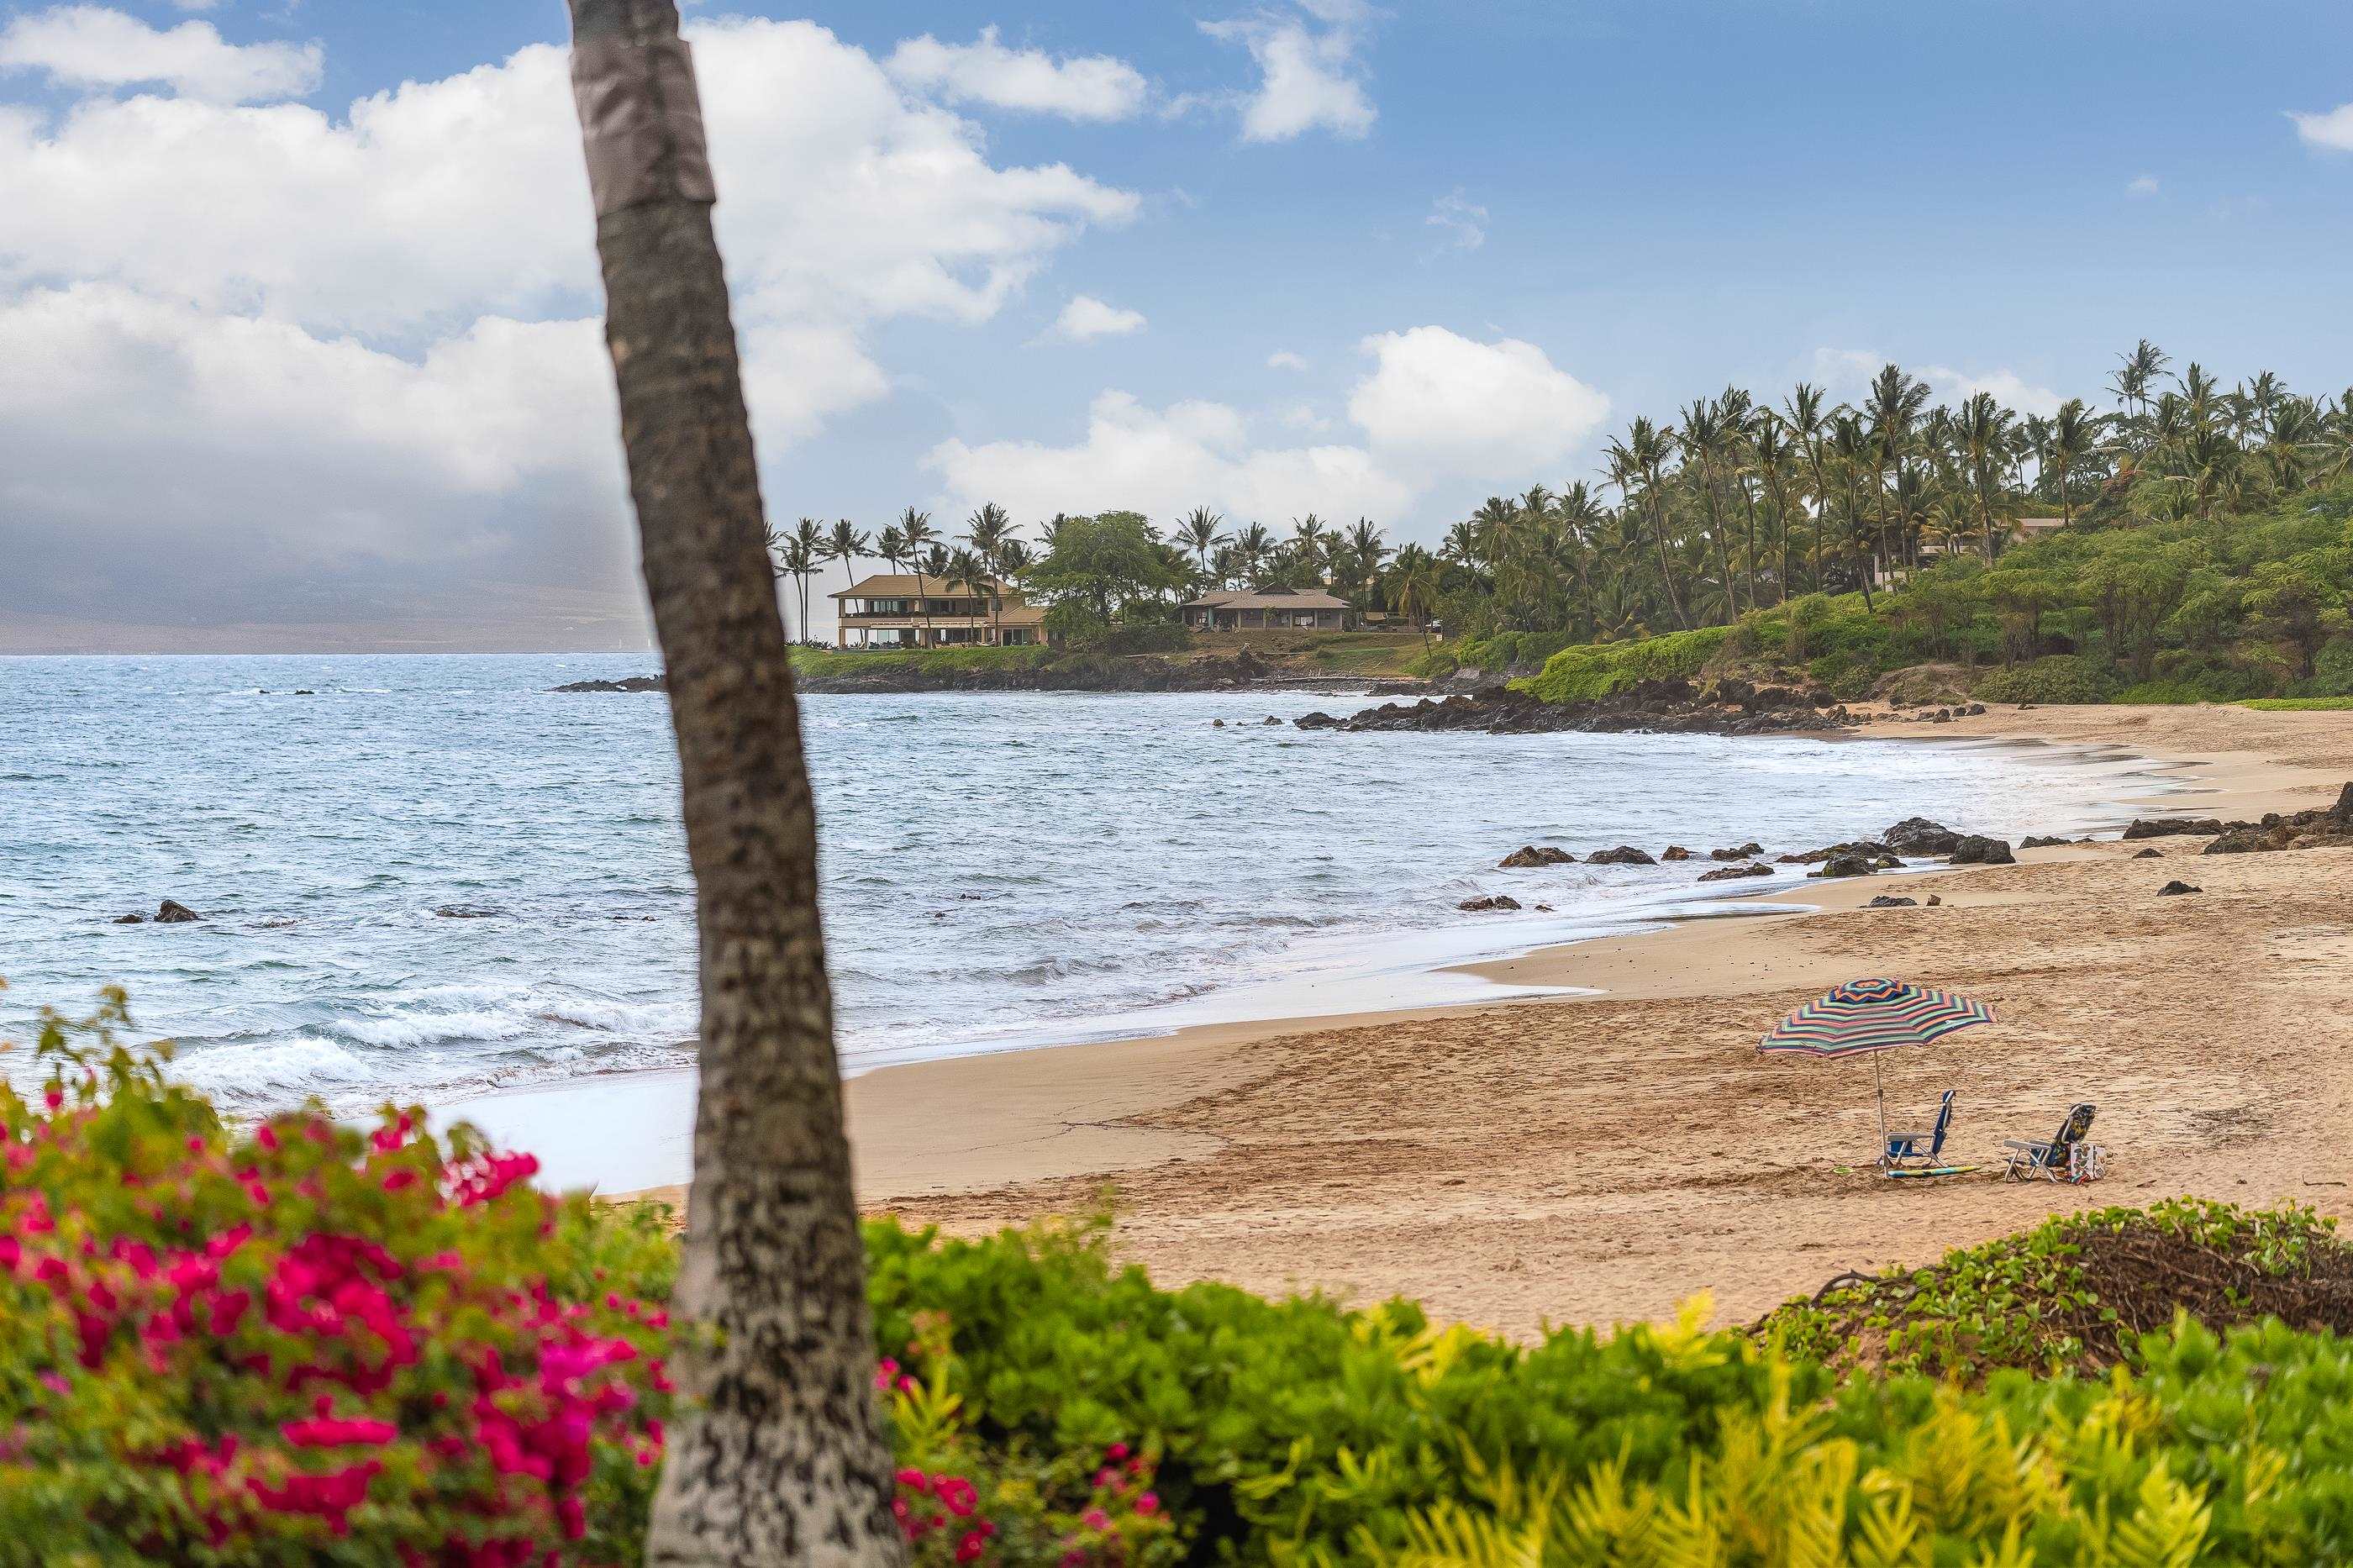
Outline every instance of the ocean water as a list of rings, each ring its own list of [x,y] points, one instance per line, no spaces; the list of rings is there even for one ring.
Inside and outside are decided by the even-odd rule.
[[[1360,700],[1261,691],[1248,694],[814,696],[804,704],[820,814],[825,912],[846,1067],[1161,1030],[1208,1019],[1338,1012],[1496,994],[1442,966],[1738,901],[1797,879],[1697,887],[1700,865],[1495,870],[1518,844],[1714,847],[1756,838],[1775,853],[1872,833],[1912,813],[2002,836],[2082,830],[2122,820],[2117,800],[2160,785],[2128,760],[2072,761],[2046,749],[1882,742],[1631,736],[1335,735],[1263,722]],[[317,1096],[348,1112],[390,1099],[445,1103],[496,1089],[690,1063],[694,931],[666,712],[659,696],[553,694],[559,682],[647,672],[645,657],[357,657],[0,659],[0,1038],[24,1038],[37,1007],[84,1008],[103,983],[127,985],[142,1031],[176,1039],[180,1072],[245,1111]],[[114,924],[169,896],[206,914],[196,925]],[[1553,911],[1468,916],[1460,901],[1497,890]],[[34,1065],[18,1050],[0,1068],[23,1082]]]

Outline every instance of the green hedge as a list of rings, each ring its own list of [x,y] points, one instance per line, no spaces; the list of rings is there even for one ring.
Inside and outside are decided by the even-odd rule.
[[[2120,687],[2115,668],[2100,660],[2074,655],[2053,655],[2006,670],[1995,671],[1978,679],[1972,694],[1986,701],[2052,704],[2098,704],[2109,701]]]
[[[1648,680],[1694,679],[1725,647],[1734,630],[1721,626],[1623,643],[1583,645],[1567,647],[1550,656],[1539,675],[1514,685],[1549,702],[1592,700]]]

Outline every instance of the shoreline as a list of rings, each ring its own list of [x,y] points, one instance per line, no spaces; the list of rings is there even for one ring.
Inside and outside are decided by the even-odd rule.
[[[1407,1293],[1445,1316],[1516,1333],[1554,1322],[1658,1318],[1705,1285],[1728,1316],[1751,1315],[1842,1268],[1915,1263],[2067,1208],[2196,1192],[2255,1203],[2284,1196],[2340,1208],[2353,1157],[2296,1141],[2291,1132],[2353,1105],[2353,1070],[2339,1079],[2327,1046],[2352,1037],[2353,933],[2337,915],[2353,889],[2353,851],[2320,850],[2204,858],[2180,869],[2209,890],[2201,898],[2154,901],[2156,873],[2115,841],[2021,852],[2020,864],[1804,884],[1755,899],[1788,910],[1557,945],[1466,967],[1500,983],[1574,985],[1591,994],[1329,1018],[1210,1026],[1155,1037],[910,1064],[862,1075],[847,1088],[863,1205],[964,1233],[1092,1208],[1114,1186],[1117,1250],[1170,1282],[1213,1276],[1271,1293],[1321,1289],[1358,1301]],[[2073,1098],[2105,1104],[2094,1136],[2119,1152],[2116,1177],[2095,1189],[2004,1186],[1979,1180],[1896,1192],[1867,1174],[1873,1105],[1834,1064],[1759,1068],[1748,1047],[1770,1019],[1831,983],[1883,968],[1994,1001],[2004,1021],[1977,1041],[1886,1058],[1890,1106],[1904,1111],[1957,1084],[1957,1152],[1979,1160],[2004,1137],[2038,1137]],[[2353,714],[2270,714],[2243,710],[2031,709],[1934,726],[1878,723],[1862,736],[2068,747],[2145,759],[2168,787],[2140,797],[2166,814],[2249,816],[2316,804],[2353,772]],[[1857,907],[1891,889],[1944,906],[1862,911]],[[2211,992],[2220,976],[2255,992],[2218,1015]],[[2199,840],[2164,839],[2166,859],[2192,857]]]
[[[855,1141],[861,1144],[858,1182],[861,1194],[915,1195],[1061,1174],[1075,1161],[1110,1174],[1199,1146],[1197,1140],[1136,1138],[1134,1127],[1103,1125],[1150,1108],[1116,1081],[1134,1075],[1148,1053],[1152,1068],[1315,1030],[1382,1026],[1601,994],[1602,986],[1558,978],[1561,955],[1586,950],[1620,951],[1689,926],[1766,921],[1847,907],[1944,867],[1915,867],[1866,879],[1695,885],[1593,918],[1596,930],[1575,935],[1478,944],[1485,952],[1457,958],[1434,953],[1397,971],[1384,967],[1253,981],[1232,988],[1227,1002],[1278,998],[1274,1010],[1192,1022],[1181,1021],[1181,1009],[1069,1019],[1059,1035],[942,1057],[847,1067],[843,1076]],[[493,1089],[435,1107],[436,1117],[471,1121],[501,1143],[537,1153],[552,1185],[590,1187],[612,1200],[682,1201],[691,1165],[694,1072],[691,1067],[629,1071]],[[885,1093],[923,1083],[922,1099],[987,1104],[991,1123],[984,1139],[975,1140],[902,1125]],[[2030,750],[2039,740],[1955,735],[1946,727],[1759,734],[1741,742],[1905,740],[1939,746],[1988,744]],[[2051,766],[2145,765],[2136,772],[2170,772],[2189,764],[2124,748],[2073,742],[2049,742]],[[2135,809],[2162,815],[2177,785],[2148,794],[2115,793],[2083,831],[2110,831]],[[1057,1086],[1075,1072],[1089,1096],[1084,1118],[1045,1113]],[[1325,1005],[1318,998],[1334,993],[1398,991],[1430,994],[1364,1005]],[[1404,935],[1442,949],[1482,929],[1473,924]],[[1180,1016],[1160,1024],[1153,1013],[1176,1011]]]

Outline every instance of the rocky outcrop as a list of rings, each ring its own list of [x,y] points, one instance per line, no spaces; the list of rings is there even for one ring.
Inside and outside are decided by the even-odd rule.
[[[2201,888],[2177,879],[2169,881],[2158,890],[2158,897],[2180,896],[2203,892]]]
[[[1917,900],[1911,898],[1888,895],[1879,895],[1873,898],[1864,907],[1872,909],[1883,909],[1911,907],[1917,907]]]
[[[2226,823],[2219,819],[2165,818],[2161,819],[2136,819],[2126,827],[2121,837],[2127,841],[2170,836],[2212,837],[2232,829],[2253,826],[2245,823]]]
[[[1690,860],[1694,858],[1692,850],[1680,846],[1669,846],[1661,854],[1660,860],[1669,862],[1679,862]]]
[[[1899,855],[1920,856],[1948,855],[1954,852],[1963,838],[1961,834],[1925,817],[1913,816],[1893,825],[1881,837],[1888,849]]]
[[[1882,864],[1860,854],[1834,854],[1825,860],[1818,870],[1809,873],[1810,877],[1823,879],[1839,879],[1871,875],[1882,868]]]
[[[161,903],[153,919],[155,923],[164,924],[192,923],[199,921],[204,918],[192,909],[174,900],[164,899]]]
[[[1720,848],[1710,851],[1710,858],[1718,861],[1733,861],[1751,858],[1763,854],[1762,847],[1756,842],[1752,841],[1738,847]]]
[[[1459,910],[1473,912],[1484,912],[1517,910],[1524,908],[1518,900],[1507,895],[1488,895],[1462,901],[1458,906]]]
[[[1679,679],[1641,683],[1603,699],[1557,704],[1499,685],[1439,700],[1387,704],[1344,718],[1316,711],[1294,721],[1302,729],[1358,731],[1463,731],[1494,733],[1630,732],[1739,734],[1836,731],[1858,723],[1836,700],[1818,689],[1760,687],[1735,679],[1698,686]]]
[[[1576,863],[1575,854],[1552,847],[1525,846],[1499,861],[1499,868],[1508,869],[1529,868]]]
[[[2065,846],[2072,841],[2062,837],[2051,836],[2028,836],[2020,841],[2019,847],[2028,849]]]
[[[666,689],[665,679],[661,675],[626,678],[619,680],[592,679],[561,685],[551,689],[556,693],[630,693],[659,692]]]
[[[1949,856],[1947,863],[1953,865],[2008,865],[2016,863],[2010,845],[2007,841],[1982,836],[1968,836],[1961,838]]]
[[[2163,858],[2162,852],[2153,847],[2146,847],[2135,853],[2131,858],[2135,859],[2156,858]]]
[[[1858,857],[1875,863],[1881,868],[1889,868],[1901,864],[1892,847],[1878,841],[1858,840],[1830,846],[1811,851],[1781,855],[1778,859],[1779,864],[1815,864],[1842,856]]]
[[[2268,814],[2256,824],[2234,824],[2205,847],[2206,855],[2260,852],[2288,849],[2353,846],[2353,783],[2348,783],[2332,806],[2289,815]]]
[[[1722,867],[1704,873],[1698,879],[1702,883],[1758,877],[1768,877],[1775,874],[1772,867],[1761,863]]]
[[[1594,852],[1587,857],[1586,863],[1589,865],[1633,865],[1649,866],[1658,863],[1648,852],[1634,847],[1621,846]]]

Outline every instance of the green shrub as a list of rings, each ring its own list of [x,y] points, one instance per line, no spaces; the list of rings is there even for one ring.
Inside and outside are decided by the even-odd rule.
[[[2119,685],[2114,667],[2101,660],[2075,655],[2053,655],[2006,670],[1996,671],[1978,678],[1973,695],[1987,701],[2061,704],[2095,704],[2108,701]]]
[[[2243,703],[2245,707],[2258,710],[2275,711],[2324,711],[2353,710],[2353,697],[2316,697],[2312,698],[2273,698],[2250,700]]]
[[[0,1140],[8,1173],[0,1194],[0,1543],[10,1561],[112,1563],[619,1562],[638,1560],[670,1396],[662,1362],[673,1248],[650,1225],[533,1191],[530,1157],[496,1155],[462,1130],[441,1141],[394,1110],[367,1136],[311,1110],[233,1131],[202,1098],[163,1079],[157,1058],[119,1043],[127,1015],[119,991],[85,1021],[46,1016],[37,1048],[50,1075],[37,1104],[0,1085]]]
[[[1594,700],[1644,681],[1696,679],[1725,644],[1731,628],[1716,626],[1623,643],[1578,645],[1552,654],[1537,677],[1514,684],[1548,702]]]

